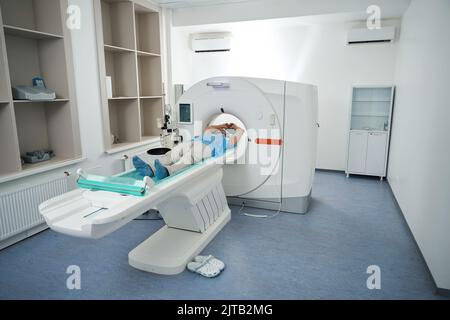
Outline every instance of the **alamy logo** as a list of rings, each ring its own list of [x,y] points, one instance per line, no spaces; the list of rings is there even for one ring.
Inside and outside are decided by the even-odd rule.
[[[75,5],[69,5],[66,11],[68,15],[68,17],[66,21],[67,28],[70,30],[80,30],[81,28],[81,10],[79,6]]]
[[[366,9],[366,13],[370,15],[367,19],[366,22],[367,27],[369,30],[380,29],[381,27],[381,10],[379,6],[375,5],[371,5]]]
[[[370,275],[367,279],[366,284],[368,289],[370,290],[377,289],[381,289],[381,270],[379,266],[375,265],[371,265],[367,267],[366,273]]]
[[[213,134],[214,137],[205,139],[206,143],[193,143],[192,146],[187,143],[180,144],[172,150],[171,155],[173,163],[180,161],[187,161],[186,164],[191,164],[191,157],[185,157],[179,158],[180,154],[191,154],[195,158],[201,158],[205,151],[205,145],[208,145],[215,150],[219,149],[219,155],[227,151],[228,155],[226,158],[217,157],[216,161],[223,164],[248,165],[258,165],[260,174],[264,176],[276,175],[280,169],[281,148],[283,143],[282,134],[280,128],[260,129],[246,128],[240,141],[233,150],[233,152],[230,151],[230,147],[222,148],[227,137],[219,134]],[[182,135],[185,141],[202,141],[204,125],[202,121],[194,121],[194,128],[193,132],[186,129],[180,129],[180,135]]]
[[[80,290],[81,288],[81,270],[79,266],[75,265],[69,265],[66,270],[66,274],[70,274],[66,281],[66,285],[67,289],[72,290]]]

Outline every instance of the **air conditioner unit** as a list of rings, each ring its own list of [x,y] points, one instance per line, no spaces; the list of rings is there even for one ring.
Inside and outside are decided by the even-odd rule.
[[[197,53],[208,52],[216,52],[231,51],[231,33],[227,32],[217,32],[215,33],[199,33],[191,35],[191,44],[192,50]]]
[[[353,44],[374,43],[378,43],[393,42],[395,38],[395,26],[389,27],[384,27],[377,29],[371,29],[365,28],[353,29],[349,30],[347,38],[347,44],[351,45]]]

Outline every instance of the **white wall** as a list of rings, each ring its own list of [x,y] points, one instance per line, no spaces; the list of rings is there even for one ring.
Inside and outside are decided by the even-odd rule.
[[[388,177],[390,184],[438,287],[450,289],[450,137],[449,129],[450,113],[450,27],[450,0],[413,0],[403,19],[401,40],[399,48],[396,78],[397,89]]]
[[[172,83],[182,83],[188,87],[198,81],[211,76],[233,75],[281,79],[316,84],[319,89],[319,121],[321,126],[319,133],[317,168],[345,170],[346,151],[351,89],[352,84],[392,84],[394,79],[395,61],[397,44],[381,44],[346,46],[345,42],[347,31],[351,25],[345,22],[323,23],[312,23],[310,18],[307,25],[301,18],[283,19],[183,27],[173,27],[172,32]],[[231,53],[195,53],[190,49],[189,34],[207,31],[231,31],[233,35]],[[387,24],[398,23],[397,21],[388,21]]]
[[[100,166],[104,174],[111,174],[115,166],[120,170],[121,163],[114,161],[117,157],[108,157],[104,152],[100,88],[100,84],[98,70],[98,63],[93,5],[93,1],[77,0],[69,0],[70,4],[75,4],[81,7],[81,30],[72,30],[71,34],[72,38],[73,54],[75,78],[81,137],[83,153],[87,160],[83,165],[85,167],[94,166]]]

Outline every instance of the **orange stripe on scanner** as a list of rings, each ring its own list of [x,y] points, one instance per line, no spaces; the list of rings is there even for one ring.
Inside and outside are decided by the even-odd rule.
[[[256,144],[276,145],[282,145],[283,142],[282,139],[269,139],[257,138],[256,140]]]

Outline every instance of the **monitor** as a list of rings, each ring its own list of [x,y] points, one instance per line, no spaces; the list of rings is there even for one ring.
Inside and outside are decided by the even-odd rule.
[[[179,106],[179,117],[178,122],[181,124],[191,124],[193,123],[192,114],[192,104],[186,103],[180,103]]]

